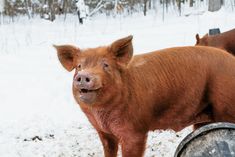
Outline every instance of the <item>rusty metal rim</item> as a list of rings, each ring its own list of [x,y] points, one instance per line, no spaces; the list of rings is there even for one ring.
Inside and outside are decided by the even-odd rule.
[[[209,131],[221,129],[231,129],[235,130],[235,124],[226,122],[217,122],[219,123],[214,123],[206,125],[196,130],[185,137],[178,146],[175,152],[174,157],[180,157],[177,155],[181,155],[182,151],[183,148],[193,139],[199,136],[205,134],[203,133],[208,133]]]

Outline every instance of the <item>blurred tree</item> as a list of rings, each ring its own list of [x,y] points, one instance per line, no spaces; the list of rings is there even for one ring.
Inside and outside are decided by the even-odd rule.
[[[147,13],[147,6],[148,0],[144,0],[143,3],[144,3],[143,6],[143,11],[145,17]]]
[[[32,8],[31,5],[31,0],[24,0],[24,4],[27,15],[30,20],[31,17]]]
[[[193,7],[194,0],[190,0],[189,6],[192,7]]]
[[[3,22],[3,15],[5,4],[5,0],[0,0],[0,26]]]
[[[181,6],[182,0],[176,0],[178,8],[179,14],[180,16],[181,14]]]
[[[4,12],[5,0],[0,0],[0,14]]]
[[[157,9],[161,10],[163,19],[165,15],[164,14],[168,13],[169,9],[176,9],[181,16],[183,10],[182,10],[185,5],[192,7],[196,4],[200,4],[207,5],[207,4],[202,1],[208,1],[208,10],[211,11],[215,11],[220,9],[222,5],[229,1],[229,0],[85,0],[85,3],[89,8],[90,13],[89,16],[92,16],[98,13],[103,13],[107,15],[107,16],[111,16],[115,17],[117,14],[126,16],[124,15],[132,14],[138,12],[142,12],[145,17],[147,14],[148,10],[154,9],[157,14]],[[31,18],[35,15],[40,15],[40,17],[53,21],[56,17],[56,15],[64,15],[65,20],[68,13],[76,14],[76,9],[75,0],[0,0],[0,2],[5,1],[5,7],[4,14],[13,18],[14,16],[21,15],[25,15]],[[230,4],[235,2],[235,0],[230,0]]]
[[[215,12],[213,11],[217,11],[221,8],[222,4],[222,0],[209,0],[208,9],[208,11]]]

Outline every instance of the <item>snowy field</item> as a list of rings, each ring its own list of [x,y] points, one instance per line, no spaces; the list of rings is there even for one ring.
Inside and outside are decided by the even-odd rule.
[[[15,23],[9,22],[6,18],[4,23],[0,25],[0,157],[103,157],[103,152],[102,147],[97,135],[76,103],[73,98],[71,88],[73,74],[64,70],[57,59],[56,52],[51,44],[74,44],[81,48],[94,47],[101,45],[106,45],[119,38],[132,34],[134,37],[133,42],[135,54],[143,53],[164,48],[178,46],[195,45],[195,34],[199,33],[201,36],[208,32],[208,28],[214,28],[219,27],[222,32],[235,28],[235,12],[223,7],[219,12],[214,13],[199,11],[200,10],[185,11],[183,16],[178,17],[176,13],[166,15],[163,22],[161,14],[150,13],[144,18],[142,14],[125,17],[119,16],[115,18],[100,16],[93,17],[85,21],[84,25],[79,25],[77,17],[70,15],[65,21],[63,16],[59,17],[53,22],[48,21],[37,18],[32,20],[23,17],[15,19]],[[191,132],[191,126],[180,132],[176,133],[172,131],[160,131],[150,132],[147,145],[147,149],[145,153],[145,157],[172,157],[176,148],[179,143],[187,134]]]

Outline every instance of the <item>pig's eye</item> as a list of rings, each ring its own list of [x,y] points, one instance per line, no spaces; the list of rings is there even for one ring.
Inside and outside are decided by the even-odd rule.
[[[104,69],[108,69],[109,65],[107,63],[103,63],[103,67]]]
[[[81,69],[81,64],[80,64],[76,67],[79,69]]]

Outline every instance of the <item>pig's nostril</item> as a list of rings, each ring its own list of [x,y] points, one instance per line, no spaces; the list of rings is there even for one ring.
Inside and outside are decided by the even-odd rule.
[[[90,79],[88,78],[84,79],[87,81],[85,82],[90,82]]]
[[[79,82],[81,82],[81,77],[80,77],[76,80]]]
[[[90,83],[92,79],[88,76],[80,75],[76,77],[75,80],[77,83],[82,84],[86,83]]]

